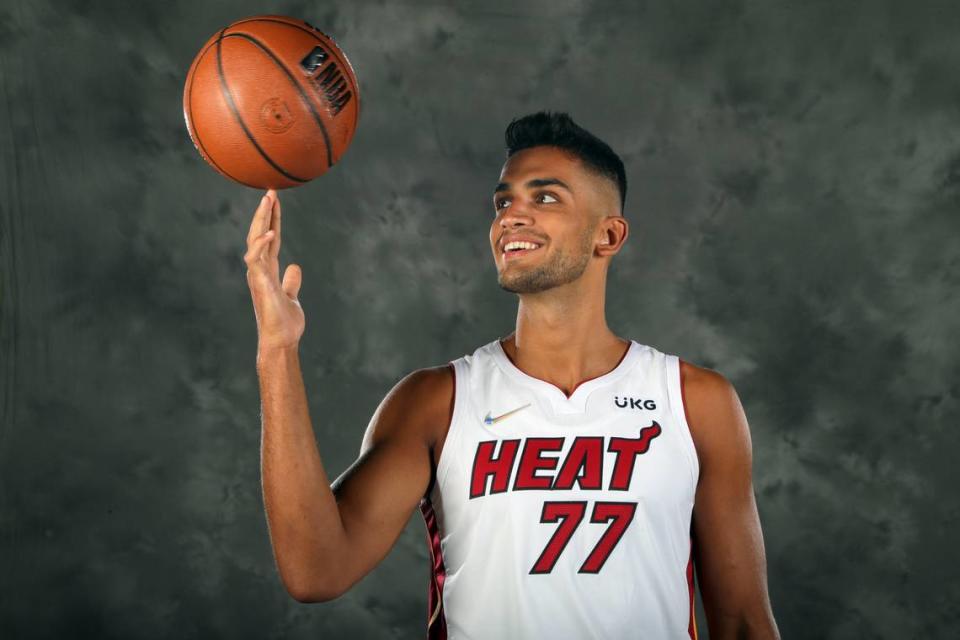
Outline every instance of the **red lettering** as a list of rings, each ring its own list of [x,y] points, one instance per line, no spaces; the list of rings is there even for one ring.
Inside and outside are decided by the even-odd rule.
[[[574,440],[563,460],[547,454],[562,451],[565,437],[532,437],[524,439],[522,452],[517,461],[521,439],[483,441],[477,444],[470,483],[470,499],[508,491],[515,462],[517,467],[512,490],[573,490],[576,484],[582,490],[601,490],[603,481],[604,436],[577,436]],[[636,438],[610,437],[606,451],[614,454],[614,464],[609,483],[608,490],[627,491],[631,484],[637,456],[647,452],[653,439],[661,434],[661,427],[655,420],[650,426],[642,428]],[[539,471],[555,471],[559,468],[555,475],[540,475]]]
[[[580,436],[575,438],[555,481],[552,489],[569,490],[573,488],[574,482],[578,483],[581,489],[592,490],[601,490],[602,480],[603,436],[591,437]]]
[[[554,457],[543,457],[541,453],[561,450],[565,439],[561,437],[544,438],[532,437],[526,439],[513,488],[514,490],[535,489],[551,489],[552,477],[535,475],[538,469],[556,469],[558,459]]]
[[[493,454],[497,441],[484,441],[479,443],[475,455],[472,473],[470,499],[487,494],[487,478],[493,476],[492,484],[489,494],[506,492],[520,440],[518,439],[501,441],[500,452],[496,458]]]
[[[616,456],[614,467],[609,486],[609,490],[628,490],[632,478],[636,456],[644,453],[648,450],[651,440],[661,434],[661,426],[655,421],[649,426],[642,429],[637,439],[612,437],[608,446],[608,451],[615,452]]]

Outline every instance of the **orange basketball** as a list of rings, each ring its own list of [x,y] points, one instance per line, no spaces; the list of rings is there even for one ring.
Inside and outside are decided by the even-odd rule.
[[[200,155],[222,175],[250,187],[279,189],[299,186],[327,171],[342,156],[353,138],[359,115],[359,89],[353,68],[333,39],[306,22],[283,16],[263,15],[237,21],[212,36],[194,59],[186,78],[183,101],[184,115],[189,134]]]

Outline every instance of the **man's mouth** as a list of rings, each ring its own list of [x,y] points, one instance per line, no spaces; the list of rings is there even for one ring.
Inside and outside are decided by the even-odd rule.
[[[532,242],[522,241],[511,241],[504,246],[503,256],[504,260],[510,260],[515,259],[539,249],[541,245]]]

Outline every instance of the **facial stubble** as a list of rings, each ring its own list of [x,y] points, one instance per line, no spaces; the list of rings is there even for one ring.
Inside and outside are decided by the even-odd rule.
[[[580,239],[580,249],[576,254],[560,249],[555,250],[548,261],[534,268],[508,273],[506,269],[498,275],[498,283],[501,288],[509,292],[521,294],[539,293],[574,281],[584,273],[593,253],[593,236],[596,226],[595,222],[586,229]]]

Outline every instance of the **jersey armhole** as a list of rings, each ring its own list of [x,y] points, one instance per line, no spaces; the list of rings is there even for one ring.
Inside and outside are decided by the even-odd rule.
[[[436,474],[436,480],[431,492],[439,490],[443,485],[453,459],[456,455],[458,438],[460,430],[458,427],[459,417],[463,410],[463,406],[466,400],[467,388],[467,371],[465,363],[461,358],[450,362],[453,367],[454,381],[454,404],[447,432],[437,465]]]
[[[683,439],[687,446],[687,454],[691,467],[693,481],[695,486],[698,482],[700,469],[699,459],[688,420],[684,397],[683,382],[680,373],[680,360],[678,356],[666,353],[665,357],[668,397],[672,412],[676,420],[682,427]]]

